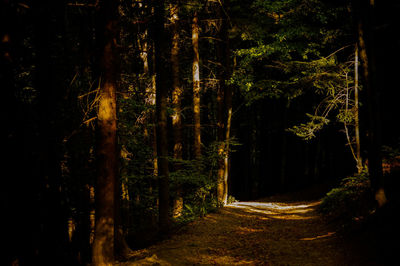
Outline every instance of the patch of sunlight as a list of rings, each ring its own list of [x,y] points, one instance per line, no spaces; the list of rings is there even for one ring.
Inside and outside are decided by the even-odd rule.
[[[307,216],[293,215],[289,215],[282,214],[278,215],[271,215],[270,218],[276,219],[293,220],[306,220],[313,219],[316,217],[314,216]]]
[[[311,219],[311,216],[300,216],[313,211],[313,207],[319,204],[319,202],[312,202],[308,204],[292,204],[269,202],[235,202],[226,206],[231,207],[245,210],[245,211],[249,212],[267,214],[270,218],[281,219],[291,219],[295,220],[302,219]]]
[[[203,219],[208,222],[213,223],[217,223],[218,222],[216,218],[212,216],[208,215],[209,216],[204,216]]]
[[[325,238],[329,237],[335,234],[337,232],[328,232],[327,234],[321,235],[315,237],[305,238],[299,239],[305,241],[310,241],[318,239]]]
[[[250,214],[240,213],[233,212],[229,214],[232,215],[238,218],[254,219],[254,215],[251,214],[251,212],[246,212]],[[262,220],[267,220],[270,218],[261,217],[257,217],[257,219]],[[233,207],[231,206],[225,205],[228,207]],[[233,208],[235,208],[234,206]]]
[[[245,227],[239,226],[237,232],[239,234],[245,235],[251,233],[258,232],[262,232],[265,230],[263,229],[258,229],[247,227]]]
[[[141,265],[163,265],[167,266],[172,265],[171,263],[165,260],[161,259],[155,254],[154,254],[150,257],[149,257],[139,260],[132,262],[129,263],[130,266],[136,265],[140,266]]]

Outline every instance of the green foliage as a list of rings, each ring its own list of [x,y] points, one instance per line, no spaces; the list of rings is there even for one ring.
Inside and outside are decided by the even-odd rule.
[[[291,132],[302,138],[306,140],[309,140],[315,137],[315,133],[320,130],[324,127],[324,125],[328,124],[329,120],[324,117],[320,116],[310,115],[312,114],[305,114],[312,120],[306,123],[303,123],[298,126],[294,126],[291,128],[287,129],[287,131]]]
[[[236,198],[231,195],[229,195],[227,200],[227,204],[230,204],[236,202],[238,201],[235,199]]]
[[[356,108],[354,104],[353,95],[354,91],[353,70],[354,63],[353,60],[341,63],[336,60],[336,54],[341,51],[348,47],[343,47],[329,56],[315,61],[307,66],[309,73],[310,83],[316,96],[322,96],[320,103],[314,109],[314,115],[307,114],[309,121],[293,127],[287,130],[306,140],[314,138],[319,131],[333,119],[328,119],[334,117],[332,113],[336,113],[336,121],[345,124],[345,126],[354,126]]]
[[[205,215],[216,208],[215,200],[214,197],[216,185],[216,177],[214,176],[212,171],[208,172],[210,158],[206,157],[201,160],[177,160],[171,159],[175,166],[178,166],[178,170],[174,171],[170,173],[171,187],[170,191],[172,192],[171,196],[172,198],[176,197],[175,192],[180,188],[183,193],[184,208],[181,215],[177,219],[177,223],[185,223]]]
[[[347,223],[353,220],[362,218],[370,214],[374,206],[373,195],[370,184],[368,173],[365,171],[360,174],[350,177],[344,178],[339,187],[333,189],[324,197],[318,210],[331,219],[337,219]]]
[[[318,0],[290,0],[268,1],[256,0],[248,3],[232,3],[234,13],[237,6],[241,6],[241,13],[248,12],[252,17],[246,18],[241,15],[232,31],[232,37],[238,39],[238,45],[233,52],[236,64],[230,82],[240,88],[240,91],[249,106],[255,101],[268,97],[273,98],[283,97],[291,101],[310,89],[321,90],[333,90],[342,79],[338,79],[337,71],[332,71],[332,67],[337,69],[338,63],[334,56],[322,57],[322,55],[338,49],[341,41],[349,28],[343,27],[343,22],[348,20],[348,12],[345,5],[330,3]]]
[[[354,112],[350,111],[352,110],[341,109],[337,115],[337,120],[342,123],[346,123],[349,124],[353,122],[354,120]]]

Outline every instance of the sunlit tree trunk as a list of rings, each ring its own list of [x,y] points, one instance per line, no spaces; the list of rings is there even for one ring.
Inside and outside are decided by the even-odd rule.
[[[356,43],[355,52],[355,59],[354,63],[355,67],[354,68],[355,72],[354,79],[354,85],[355,111],[354,115],[355,119],[355,133],[356,149],[357,167],[358,173],[362,173],[363,166],[361,154],[360,132],[359,117],[359,74],[358,70],[359,66],[358,51],[358,46]]]
[[[115,218],[117,175],[117,151],[116,132],[117,128],[116,95],[116,74],[117,61],[115,47],[117,35],[116,23],[117,1],[111,0],[106,0],[101,3],[99,12],[98,39],[100,50],[102,52],[100,66],[100,78],[99,99],[97,115],[97,176],[95,193],[96,207],[96,218],[94,238],[92,253],[92,265],[112,265],[114,261],[115,244]]]
[[[181,105],[182,89],[180,80],[179,57],[179,44],[180,40],[179,31],[179,8],[178,3],[170,4],[170,18],[172,34],[171,57],[173,90],[172,93],[172,102],[173,108],[172,123],[174,143],[173,151],[173,155],[175,160],[182,160],[182,122],[181,111],[182,113]],[[180,217],[183,207],[182,188],[179,184],[176,191],[177,197],[174,199],[173,214],[174,217]],[[179,170],[179,162],[174,164],[174,169],[175,171]]]
[[[224,180],[223,178],[224,188],[223,203],[225,204],[227,203],[228,195],[228,182],[230,174],[229,162],[230,158],[229,154],[230,152],[230,138],[231,134],[232,112],[232,90],[231,86],[226,86],[225,95],[225,107],[227,112],[226,121],[225,135],[226,143],[226,147],[224,161]]]
[[[154,36],[155,54],[156,82],[156,99],[157,141],[158,166],[159,196],[159,225],[161,234],[168,233],[170,221],[169,214],[169,169],[168,164],[167,113],[167,106],[168,92],[166,84],[166,74],[165,49],[166,51],[164,36],[165,36],[164,29],[165,10],[164,9],[164,0],[154,2],[154,15],[155,21]]]
[[[198,160],[201,156],[201,137],[200,104],[200,78],[199,55],[199,32],[198,17],[197,12],[194,15],[192,23],[192,34],[193,56],[193,63],[192,67],[193,81],[193,109],[194,131],[194,157]]]

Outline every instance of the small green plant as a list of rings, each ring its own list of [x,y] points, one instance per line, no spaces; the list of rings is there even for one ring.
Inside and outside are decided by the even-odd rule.
[[[360,174],[350,177],[344,178],[339,187],[331,190],[323,199],[319,209],[321,213],[332,219],[342,220],[344,222],[349,222],[355,219],[358,219],[366,216],[373,210],[374,204],[370,182],[368,173],[365,171]]]
[[[230,204],[238,201],[233,197],[234,196],[229,195],[227,201],[228,204]]]

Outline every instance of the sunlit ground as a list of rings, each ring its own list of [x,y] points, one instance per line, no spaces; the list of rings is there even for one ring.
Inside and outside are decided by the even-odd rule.
[[[269,218],[280,219],[299,219],[301,220],[314,218],[312,215],[304,215],[311,213],[320,202],[314,202],[303,204],[291,204],[276,202],[236,202],[231,204],[227,205],[227,207],[234,208],[238,208],[243,210],[247,212],[256,213],[260,213],[268,215]]]
[[[344,265],[346,251],[339,237],[331,228],[327,227],[316,210],[321,201],[306,201],[296,202],[282,201],[274,202],[235,202],[188,225],[182,234],[177,234],[165,241],[148,249],[140,251],[141,253],[132,256],[142,259],[124,265],[319,265]]]

